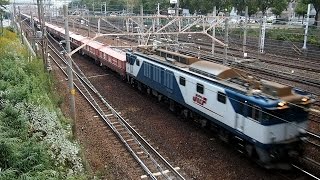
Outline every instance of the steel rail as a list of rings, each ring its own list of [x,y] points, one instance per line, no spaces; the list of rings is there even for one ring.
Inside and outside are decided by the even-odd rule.
[[[255,71],[258,71],[266,73],[268,76],[271,73],[275,76],[289,80],[298,82],[303,83],[307,85],[310,85],[315,86],[320,88],[320,80],[303,76],[295,75],[282,72],[280,73],[279,71],[273,70],[266,68],[260,67],[256,67],[244,64],[239,64],[237,65],[244,68],[248,68]],[[212,61],[217,60],[220,62],[223,60],[223,57],[217,56],[213,57],[212,55],[205,55],[201,54],[201,59]],[[198,56],[198,54],[196,52],[192,51],[187,51],[184,49],[180,49],[180,52],[185,53],[191,54],[194,56]]]
[[[293,167],[297,169],[311,177],[317,180],[320,180],[320,178],[305,170],[304,170],[298,166],[297,165],[291,164]]]
[[[109,126],[122,142],[125,142],[124,138],[122,137],[110,123],[108,119],[107,121],[105,114],[101,114],[103,113],[98,109],[97,109],[96,105],[94,105],[91,101],[84,93],[76,83],[74,83],[75,86],[78,90],[89,103],[95,110],[99,115],[107,124]],[[156,177],[152,175],[152,173],[147,167],[138,157],[130,147],[128,149],[130,153],[142,167],[146,172],[149,176],[150,178],[156,180]],[[52,58],[52,59],[65,75],[67,76],[67,74],[63,68],[57,61]],[[60,57],[62,61],[67,64],[60,55],[53,50],[52,47],[49,46],[49,47],[56,55]],[[127,148],[128,148],[127,144],[126,147]],[[74,69],[73,72],[75,72]]]
[[[317,166],[320,167],[320,163],[308,157],[301,157],[302,159],[308,161]]]
[[[102,100],[107,107],[112,111],[112,113],[116,115],[117,119],[121,120],[125,125],[127,129],[128,129],[140,139],[148,148],[152,150],[154,154],[156,154],[158,158],[160,158],[163,163],[164,161],[165,166],[171,170],[179,179],[184,179],[182,175],[173,168],[153,147],[141,136],[121,117],[119,113],[112,108],[105,100]],[[77,85],[75,83],[75,85],[79,91],[87,100],[94,108],[98,113],[102,119],[104,119],[111,129],[112,127],[113,131],[114,129],[112,125],[113,124],[109,124],[107,119],[105,115],[93,105],[91,101],[87,98]],[[133,153],[136,155],[133,155],[135,158],[144,169],[147,168],[134,152],[130,147],[127,147],[131,153]],[[88,85],[88,84],[87,85],[94,93],[98,94],[98,92],[92,85]],[[85,83],[89,83],[85,80],[83,80],[82,77],[73,70],[79,79],[79,80],[84,82]],[[147,173],[152,179],[156,178],[152,175],[151,171],[147,171]],[[120,138],[122,142],[126,144],[126,141],[122,138]],[[101,95],[97,95],[101,98],[103,97]],[[57,54],[54,50],[55,54],[59,56],[59,54]],[[160,165],[159,164],[159,169],[161,169]],[[121,137],[121,135],[119,134],[117,135]],[[161,174],[164,171],[160,171]],[[169,177],[165,177],[168,179],[169,179]],[[156,162],[155,160],[152,161]],[[162,175],[166,176],[165,174]]]

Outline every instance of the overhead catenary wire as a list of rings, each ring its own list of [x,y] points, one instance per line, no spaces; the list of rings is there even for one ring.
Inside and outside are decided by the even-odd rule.
[[[267,112],[263,111],[262,112],[267,114],[270,115],[270,116],[280,120],[289,124],[291,124],[306,131],[307,132],[309,132],[308,130],[303,127],[300,126],[295,123],[292,122],[282,118],[276,116]],[[230,99],[238,102],[244,104],[244,103],[235,99],[233,99],[229,97]],[[252,106],[245,104],[246,105],[254,109],[257,109],[253,106]],[[314,134],[315,133],[311,132],[310,133]],[[261,111],[260,108],[259,110]],[[216,91],[215,93],[217,93]]]

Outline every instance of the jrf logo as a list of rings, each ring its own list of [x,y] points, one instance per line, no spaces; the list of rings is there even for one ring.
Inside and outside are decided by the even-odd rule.
[[[193,102],[199,105],[203,105],[206,104],[207,100],[207,98],[202,96],[198,94],[197,93],[194,97],[193,95]]]

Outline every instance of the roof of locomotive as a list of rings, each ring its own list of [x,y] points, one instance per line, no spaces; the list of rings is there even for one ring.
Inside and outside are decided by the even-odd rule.
[[[222,80],[230,78],[240,77],[240,73],[243,74],[244,74],[239,71],[229,67],[219,64],[207,61],[205,61],[201,60],[203,61],[198,61],[191,64],[189,68],[192,71],[208,76],[212,78],[216,78]]]
[[[189,65],[183,64],[179,62],[166,60],[166,58],[153,54],[135,53],[136,54],[143,55],[150,58],[171,66],[185,71],[194,73],[200,76],[211,79],[227,87],[234,89],[239,90],[243,92],[243,96],[251,99],[249,100],[264,107],[276,107],[279,101],[296,102],[303,104],[307,102],[301,102],[301,99],[306,96],[287,85],[283,85],[278,83],[260,79],[260,80],[255,79],[243,71],[236,69],[212,62],[200,60]]]

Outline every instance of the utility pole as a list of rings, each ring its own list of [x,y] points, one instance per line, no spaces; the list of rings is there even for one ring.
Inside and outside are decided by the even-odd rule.
[[[177,0],[176,5],[176,15],[178,18],[179,14],[179,0]],[[177,34],[176,37],[176,42],[178,45],[179,41],[179,34]],[[181,31],[180,20],[178,20],[179,33]],[[178,51],[178,46],[174,46],[176,47],[175,50],[176,51]]]
[[[262,26],[261,24],[260,39],[260,44],[259,42],[260,48],[260,53],[264,53],[265,38],[266,22],[266,16],[264,16],[263,19]]]
[[[47,54],[46,52],[47,48],[46,31],[44,15],[44,9],[43,0],[39,0],[40,2],[40,15],[39,19],[41,19],[41,23],[42,39],[42,55],[44,67],[44,71],[46,71],[47,67]]]
[[[98,34],[100,34],[100,23],[101,19],[99,17],[98,22]]]
[[[140,32],[143,33],[144,31],[144,21],[143,14],[144,16],[143,9],[143,5],[140,5],[140,17],[141,15],[140,24]],[[145,43],[143,42],[142,41],[142,35],[143,34],[139,35],[139,40],[138,38],[139,44],[140,45]]]
[[[66,58],[68,62],[68,70],[67,68],[68,74],[68,80],[70,96],[70,109],[71,117],[73,120],[72,127],[73,135],[75,135],[75,122],[76,118],[75,107],[75,90],[73,84],[73,76],[72,65],[72,61],[71,56],[67,55],[71,52],[70,43],[69,33],[68,18],[68,10],[66,5],[63,5],[64,18],[65,24],[64,22],[65,28],[65,34],[66,50],[65,55],[66,53]]]
[[[35,37],[35,29],[34,24],[33,15],[32,11],[30,11],[31,17],[31,22],[30,20],[31,25],[30,25],[32,29],[32,37]],[[35,41],[33,38],[32,43],[32,48],[35,49]]]
[[[104,13],[106,17],[107,6],[107,3],[105,1],[104,5],[105,3],[104,9]]]
[[[156,32],[160,27],[160,5],[158,2],[157,7],[157,12],[156,27]],[[157,40],[161,39],[160,38],[159,34],[158,36],[157,34]]]
[[[38,16],[39,24],[42,25],[41,20],[41,13],[40,0],[37,0]]]
[[[248,6],[246,6],[245,9],[245,15],[244,28],[243,43],[243,57],[246,58],[247,56],[246,50],[247,42],[247,31],[248,15]]]
[[[22,45],[23,43],[24,45],[23,40],[23,35],[22,32],[23,34],[22,29],[22,22],[21,24],[22,20],[21,17],[20,6],[18,6],[19,19],[20,33]]]
[[[90,17],[88,15],[87,25],[88,29],[87,27],[88,31],[88,37],[90,37]]]
[[[176,16],[179,16],[179,0],[176,0],[176,7],[175,5],[176,9]]]
[[[217,23],[216,14],[216,6],[214,6],[213,11],[213,23]],[[215,40],[212,39],[212,55],[214,55],[215,51],[214,53],[215,49]],[[215,24],[212,28],[212,37],[216,38],[215,37]]]
[[[94,0],[92,5],[93,9],[93,15],[95,15],[95,9]]]
[[[228,27],[229,29],[228,25],[229,19],[228,16],[225,20],[225,29],[224,44],[225,42],[224,51],[224,59],[223,64],[226,65],[227,65],[228,59],[227,53],[228,45]]]
[[[305,28],[304,41],[303,48],[301,49],[306,50],[307,49],[307,45],[306,47],[307,42],[308,30],[309,24],[309,20],[310,12],[311,4],[308,4],[307,15],[306,25]]]

